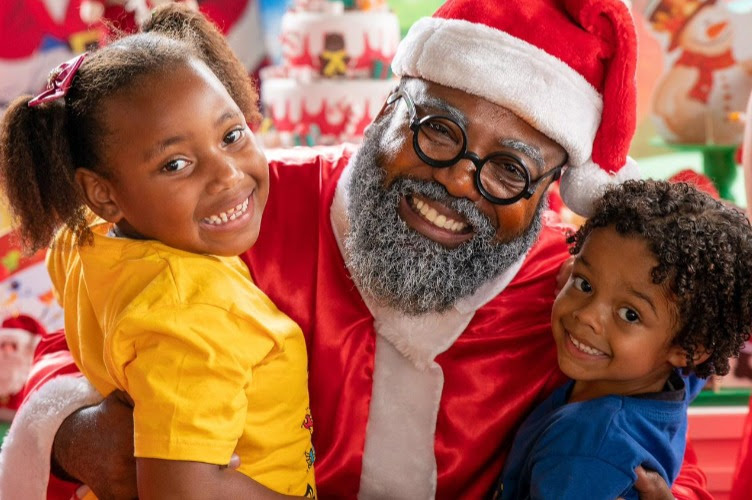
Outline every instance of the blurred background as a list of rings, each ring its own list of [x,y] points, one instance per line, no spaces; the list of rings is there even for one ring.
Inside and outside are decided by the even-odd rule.
[[[214,20],[259,86],[266,119],[257,131],[267,148],[355,142],[380,105],[392,82],[388,64],[396,43],[416,19],[434,12],[442,0],[187,0]],[[752,90],[752,0],[635,0],[631,3],[638,36],[637,95],[637,131],[630,151],[646,177],[689,181],[743,209],[746,205],[743,175],[740,168],[741,146],[747,100]],[[16,96],[39,93],[53,67],[77,54],[104,44],[116,31],[132,32],[153,6],[171,0],[0,0],[0,113]],[[752,360],[746,351],[721,383],[701,395],[692,407],[690,431],[716,498],[725,499],[752,384]],[[33,318],[45,330],[61,327],[62,315],[52,298],[41,255],[23,255],[11,231],[11,221],[0,194],[0,321],[22,315]],[[333,74],[320,65],[314,35],[329,34],[336,30],[346,67]],[[0,386],[0,436],[4,434],[1,421],[9,421],[18,402]],[[564,220],[575,224],[582,222],[558,202],[555,186],[550,200]],[[292,105],[323,112],[291,118],[280,111]],[[363,30],[375,41],[373,54],[363,55]],[[295,62],[302,50],[311,63],[303,69]],[[344,126],[332,127],[333,116]],[[308,18],[299,13],[312,11],[316,14]],[[5,353],[0,349],[0,372]],[[5,323],[0,328],[2,344]]]

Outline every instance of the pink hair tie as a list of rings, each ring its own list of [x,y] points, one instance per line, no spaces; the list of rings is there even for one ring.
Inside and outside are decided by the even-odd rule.
[[[38,95],[28,102],[28,107],[34,107],[40,104],[53,101],[66,95],[78,70],[82,63],[87,53],[83,53],[61,64],[51,71],[45,89]]]

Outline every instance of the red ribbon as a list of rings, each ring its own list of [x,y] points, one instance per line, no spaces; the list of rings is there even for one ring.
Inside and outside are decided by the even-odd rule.
[[[86,52],[61,64],[50,73],[45,89],[38,95],[28,102],[28,107],[33,107],[48,102],[53,101],[66,95],[72,83],[77,71],[83,62]]]

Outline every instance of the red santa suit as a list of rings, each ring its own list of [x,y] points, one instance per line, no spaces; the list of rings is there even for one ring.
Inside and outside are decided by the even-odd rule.
[[[500,473],[517,426],[533,406],[564,380],[558,369],[549,323],[557,271],[567,252],[561,229],[547,222],[535,246],[508,271],[483,286],[475,295],[460,300],[446,313],[410,317],[375,304],[362,296],[349,276],[342,254],[342,239],[348,225],[346,216],[348,165],[352,148],[291,152],[299,157],[270,160],[271,188],[257,244],[243,256],[257,283],[281,309],[299,323],[307,337],[317,479],[320,498],[411,498],[479,498],[486,494]],[[4,450],[4,459],[10,466],[0,478],[0,496],[11,487],[45,487],[54,432],[69,412],[97,397],[82,379],[63,377],[46,383],[18,412],[21,419],[56,404],[60,411],[47,413],[35,426],[46,430],[31,435],[24,420],[14,425],[12,450]],[[49,337],[42,343],[35,380],[47,381],[59,370],[70,370],[70,359],[60,355],[60,338]],[[679,480],[690,487],[678,498],[702,498],[703,476],[695,467],[686,465]],[[27,393],[39,388],[41,382],[27,386]]]

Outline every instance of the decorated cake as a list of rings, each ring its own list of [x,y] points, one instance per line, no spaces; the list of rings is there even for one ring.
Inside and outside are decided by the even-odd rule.
[[[389,93],[397,85],[391,74],[390,65],[400,39],[400,31],[398,17],[389,10],[384,0],[349,0],[343,1],[309,0],[296,0],[282,18],[281,33],[282,61],[280,65],[263,69],[261,73],[261,97],[265,118],[259,133],[266,147],[305,145],[322,145],[359,141],[367,125],[376,117]]]

